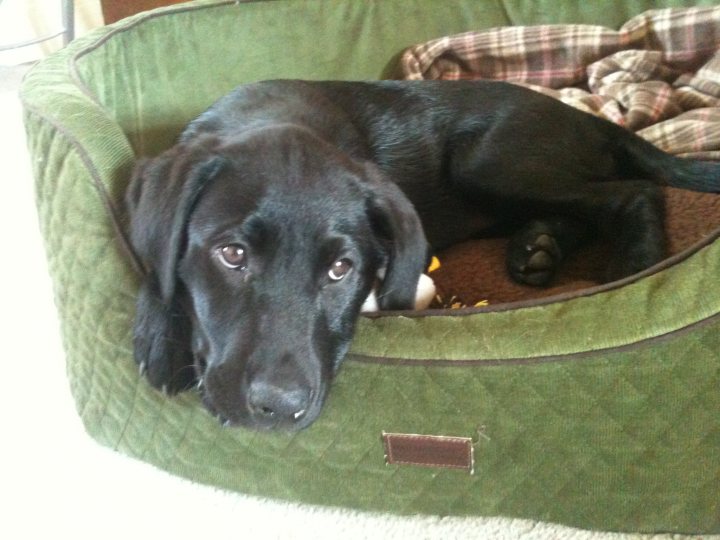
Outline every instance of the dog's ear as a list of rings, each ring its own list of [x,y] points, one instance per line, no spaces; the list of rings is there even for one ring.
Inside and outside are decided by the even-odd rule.
[[[208,152],[207,148],[178,145],[155,159],[138,161],[126,195],[126,204],[128,211],[130,241],[148,276],[154,276],[157,281],[158,290],[164,302],[171,303],[175,291],[177,266],[186,246],[187,221],[204,187],[217,175],[225,163],[225,158]]]
[[[415,303],[416,290],[420,276],[425,270],[429,259],[430,250],[420,220],[412,203],[394,183],[386,179],[378,172],[371,169],[371,192],[367,200],[367,209],[377,236],[386,249],[387,257],[387,267],[377,295],[379,308],[385,310],[413,309]]]
[[[189,387],[195,382],[191,341],[191,327],[189,315],[182,305],[182,295],[178,294],[177,267],[185,248],[187,222],[204,186],[216,176],[223,165],[223,159],[208,153],[205,149],[177,146],[157,158],[138,162],[125,197],[129,221],[129,237],[136,256],[141,262],[145,275],[138,294],[133,339],[135,360],[154,387],[173,393]]]

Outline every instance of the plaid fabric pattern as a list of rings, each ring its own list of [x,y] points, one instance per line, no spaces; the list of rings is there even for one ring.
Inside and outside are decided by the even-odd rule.
[[[555,25],[506,27],[439,38],[407,49],[400,59],[402,73],[405,79],[485,79],[504,80],[523,85],[552,96],[568,104],[625,126],[668,152],[689,157],[720,160],[720,7],[669,9],[648,11],[630,20],[617,31],[602,27],[585,25]]]

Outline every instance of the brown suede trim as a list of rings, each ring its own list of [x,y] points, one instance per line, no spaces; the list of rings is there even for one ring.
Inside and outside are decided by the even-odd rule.
[[[390,433],[382,432],[382,438],[385,455],[386,465],[410,465],[467,470],[472,475],[474,463],[474,450],[472,438],[446,436]]]

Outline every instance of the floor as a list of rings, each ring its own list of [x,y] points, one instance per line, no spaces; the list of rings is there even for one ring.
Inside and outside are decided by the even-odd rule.
[[[410,538],[415,539],[534,539],[569,538],[581,540],[639,538],[635,536],[592,533],[521,520],[424,517],[404,518],[297,505],[237,495],[190,483],[100,447],[85,434],[74,409],[65,376],[63,356],[42,243],[33,204],[33,189],[27,153],[25,149],[17,89],[26,67],[0,68],[0,159],[5,173],[0,182],[0,245],[4,249],[0,283],[4,320],[2,324],[6,375],[0,408],[4,430],[0,464],[0,492],[4,495],[0,513],[0,534],[6,539],[69,537],[75,539],[154,538],[271,539],[275,538],[350,539]]]

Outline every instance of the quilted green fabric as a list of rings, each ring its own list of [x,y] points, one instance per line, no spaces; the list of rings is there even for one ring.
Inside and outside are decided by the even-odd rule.
[[[506,515],[553,521],[586,528],[633,531],[720,532],[720,272],[720,242],[712,239],[662,272],[582,296],[523,307],[503,306],[452,314],[432,312],[363,318],[349,359],[341,371],[322,417],[311,428],[292,436],[221,428],[191,392],[169,400],[140,379],[132,359],[130,332],[137,282],[109,216],[117,210],[135,154],[153,154],[169,146],[183,124],[236,84],[264,78],[377,78],[389,73],[393,58],[406,46],[446,34],[498,25],[581,22],[616,26],[647,8],[690,3],[610,0],[605,2],[435,0],[279,0],[271,2],[200,2],[141,15],[90,35],[37,65],[23,82],[22,99],[37,188],[37,201],[61,321],[72,393],[87,431],[101,443],[187,478],[243,492],[322,504],[407,513]],[[437,469],[385,466],[380,436],[382,431],[471,436],[477,438],[475,474]]]

